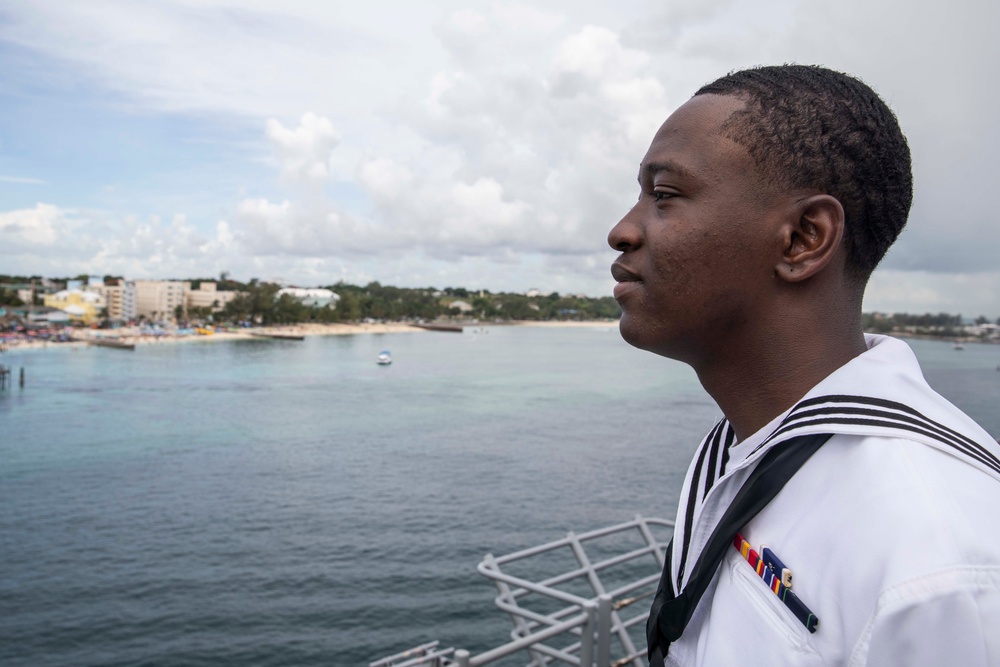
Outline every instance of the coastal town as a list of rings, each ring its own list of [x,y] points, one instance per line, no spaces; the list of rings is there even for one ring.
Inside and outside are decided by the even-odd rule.
[[[561,295],[533,290],[521,294],[472,291],[461,288],[427,289],[398,288],[371,283],[362,287],[340,283],[327,287],[302,287],[253,279],[243,284],[223,274],[218,280],[128,280],[122,277],[80,276],[70,279],[0,276],[0,346],[7,348],[75,343],[140,344],[187,340],[225,340],[261,335],[301,335],[407,331],[444,323],[475,323],[612,321],[619,316],[617,305],[610,297],[592,298],[582,295]]]

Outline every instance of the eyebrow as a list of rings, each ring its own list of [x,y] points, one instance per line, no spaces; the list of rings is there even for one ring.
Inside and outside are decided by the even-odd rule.
[[[671,160],[661,160],[657,161],[640,163],[638,178],[641,183],[644,177],[648,178],[652,178],[657,174],[661,172],[670,172],[682,177],[692,177],[691,172],[679,164]]]

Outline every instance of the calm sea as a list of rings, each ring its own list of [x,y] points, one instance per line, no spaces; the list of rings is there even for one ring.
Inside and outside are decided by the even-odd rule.
[[[474,571],[485,552],[499,554],[631,518],[636,514],[671,517],[690,452],[720,415],[687,367],[631,349],[611,328],[492,328],[478,331],[308,338],[305,342],[258,341],[144,346],[132,353],[99,348],[8,352],[0,363],[26,369],[27,387],[0,392],[0,663],[7,667],[111,665],[358,665],[432,639],[478,652],[508,639],[509,621],[493,607],[494,588]],[[970,345],[958,353],[949,344],[913,341],[931,384],[995,434],[1000,434],[1000,346]],[[374,359],[381,349],[391,349],[395,364],[379,368]]]

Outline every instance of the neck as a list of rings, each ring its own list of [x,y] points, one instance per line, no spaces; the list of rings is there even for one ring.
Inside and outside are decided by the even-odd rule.
[[[693,364],[702,384],[720,407],[741,441],[755,433],[776,417],[790,408],[823,379],[855,357],[866,351],[860,311],[858,307],[854,313],[841,308],[842,317],[830,317],[830,311],[798,311],[800,316],[791,318],[758,318],[766,324],[747,332],[724,351],[719,351],[701,363]]]

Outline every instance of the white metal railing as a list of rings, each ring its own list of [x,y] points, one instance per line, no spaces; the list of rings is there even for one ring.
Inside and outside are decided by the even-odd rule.
[[[496,602],[499,609],[509,615],[513,624],[510,642],[474,656],[464,649],[438,648],[438,641],[371,663],[368,667],[479,667],[521,651],[527,651],[530,667],[545,667],[554,663],[586,667],[644,667],[645,647],[637,648],[629,631],[643,629],[650,604],[633,604],[652,598],[664,562],[667,540],[657,540],[651,527],[673,529],[674,521],[636,516],[634,520],[581,534],[569,533],[563,539],[498,557],[487,554],[477,568],[480,573],[494,581],[498,591]],[[503,569],[516,562],[521,570],[531,570],[530,560],[568,549],[578,567],[537,581],[514,575]],[[607,538],[624,540],[626,533],[637,533],[643,545],[593,562],[586,548],[589,543]],[[619,578],[624,567],[629,568],[626,582],[608,590],[602,577],[616,571]],[[558,608],[545,613],[531,609],[526,603],[537,605],[537,600]],[[556,587],[569,584],[587,590],[584,596]]]
[[[369,663],[369,667],[444,667],[447,663],[443,661],[455,652],[454,648],[438,649],[440,641],[433,641],[387,657],[374,662]]]

